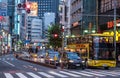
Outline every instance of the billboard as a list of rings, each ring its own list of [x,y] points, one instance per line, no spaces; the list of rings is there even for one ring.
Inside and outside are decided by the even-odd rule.
[[[38,3],[36,2],[29,2],[30,6],[30,14],[29,12],[28,16],[38,16]]]

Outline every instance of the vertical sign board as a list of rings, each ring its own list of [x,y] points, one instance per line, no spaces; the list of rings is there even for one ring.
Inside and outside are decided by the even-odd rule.
[[[28,16],[37,16],[38,14],[38,3],[36,2],[29,2],[30,6],[30,14],[29,12]]]
[[[3,2],[0,2],[0,16],[7,16],[7,3]]]

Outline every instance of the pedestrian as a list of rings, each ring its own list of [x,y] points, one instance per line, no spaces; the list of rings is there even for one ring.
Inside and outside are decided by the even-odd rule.
[[[118,60],[120,63],[120,55],[118,55]]]
[[[38,48],[36,46],[35,53],[38,53]]]
[[[33,50],[31,46],[30,46],[28,50],[29,54],[34,52],[33,51]]]

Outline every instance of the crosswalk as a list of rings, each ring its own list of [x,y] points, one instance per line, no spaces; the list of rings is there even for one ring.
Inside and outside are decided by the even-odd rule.
[[[5,61],[5,60],[9,61],[18,60],[15,58],[0,58],[0,61]]]
[[[107,77],[114,78],[119,78],[120,76],[120,71],[107,71],[101,70],[99,71],[95,70],[97,71],[93,70],[89,71],[90,70],[81,70],[77,71],[71,70],[58,70],[60,71],[55,71],[41,72],[24,72],[20,73],[22,72],[12,73],[2,73],[3,77],[2,75],[0,78],[81,78],[86,77],[86,78],[101,77],[102,78],[103,76],[103,78]]]

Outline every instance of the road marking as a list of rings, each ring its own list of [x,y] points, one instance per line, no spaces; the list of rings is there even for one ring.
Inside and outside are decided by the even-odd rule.
[[[70,73],[64,71],[60,71],[60,73],[66,74],[74,77],[81,77],[81,76]]]
[[[108,73],[111,74],[116,75],[120,75],[120,72],[110,71],[111,72],[107,72]],[[103,73],[107,73],[106,72],[104,72],[103,70]]]
[[[13,64],[6,61],[3,61],[10,65],[14,67],[16,66],[14,65]]]
[[[48,72],[51,73],[51,74],[59,76],[63,78],[65,77],[69,77],[65,75],[63,75],[52,71]]]
[[[15,74],[21,78],[28,78],[26,76],[21,73],[17,73]]]
[[[108,75],[112,76],[116,76],[116,75],[107,71],[106,72],[104,71],[98,71],[100,72],[94,71],[90,71],[98,74]],[[117,75],[118,75],[118,74],[117,73]]]
[[[9,73],[4,73],[5,77],[8,78],[15,78]]]
[[[87,74],[74,71],[68,71],[70,72],[82,75],[90,77],[93,77],[93,75],[91,75]]]
[[[48,74],[43,72],[37,72],[40,74],[49,78],[54,78],[54,76]]]
[[[33,73],[30,72],[26,73],[34,78],[41,78],[41,77]]]
[[[93,73],[89,71],[90,72],[84,71],[79,71],[81,72],[91,74],[98,76],[105,76],[105,75],[94,73],[96,72]]]

